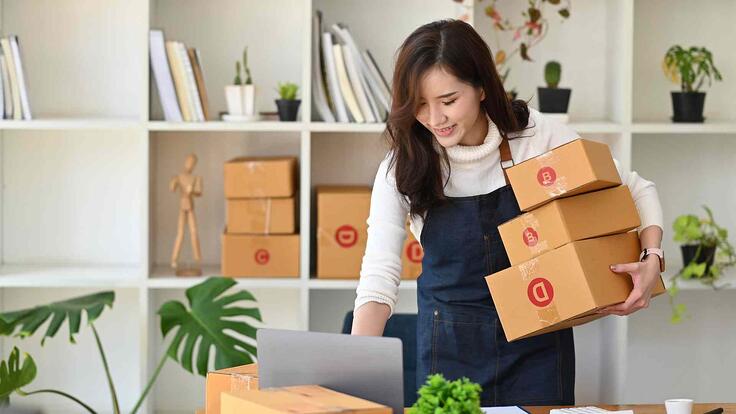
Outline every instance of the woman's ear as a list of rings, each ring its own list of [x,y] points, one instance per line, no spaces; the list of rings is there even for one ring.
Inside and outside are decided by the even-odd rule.
[[[483,88],[481,88],[480,100],[481,102],[485,100],[485,92]]]

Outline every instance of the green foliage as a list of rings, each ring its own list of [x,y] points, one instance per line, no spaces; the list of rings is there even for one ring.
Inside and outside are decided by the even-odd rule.
[[[481,414],[480,403],[480,397],[481,389],[480,385],[472,382],[467,378],[463,378],[453,381],[448,381],[440,374],[429,375],[425,384],[418,391],[419,397],[415,404],[411,407],[411,414]]]
[[[236,74],[233,83],[235,85],[242,85],[241,72],[241,65],[239,61],[235,61]]]
[[[295,100],[297,95],[298,87],[295,83],[287,82],[283,83],[279,82],[277,90],[281,99],[286,100]]]
[[[243,65],[245,72],[246,77],[245,84],[248,85],[252,84],[252,82],[250,70],[248,63],[247,45],[244,49],[243,56]]]
[[[713,63],[712,53],[704,47],[692,47],[685,49],[678,45],[674,45],[668,49],[663,60],[663,70],[665,74],[672,82],[680,85],[682,92],[698,92],[706,79],[710,87],[712,80],[721,81],[722,77],[720,73]]]
[[[14,392],[20,392],[21,387],[28,385],[35,379],[37,372],[36,364],[30,355],[26,353],[23,354],[24,357],[22,366],[20,362],[20,352],[18,348],[14,347],[10,354],[7,362],[4,360],[0,361],[0,407],[8,404],[10,395]]]
[[[193,353],[195,345],[199,340],[198,352],[196,356],[196,364],[199,375],[206,376],[209,362],[210,348],[214,346],[215,350],[214,366],[218,369],[251,363],[256,355],[256,347],[237,338],[227,331],[233,332],[255,340],[256,328],[244,321],[231,318],[245,316],[261,321],[261,315],[257,308],[236,306],[237,302],[247,301],[254,302],[255,298],[247,290],[228,295],[222,294],[237,283],[230,278],[209,278],[205,282],[187,289],[186,294],[190,308],[177,301],[170,301],[161,306],[158,313],[161,317],[161,331],[165,337],[176,328],[176,333],[167,351],[167,355],[182,365],[187,371],[192,372]]]
[[[33,335],[39,328],[43,324],[50,318],[52,318],[41,341],[42,346],[46,339],[55,336],[64,321],[68,319],[69,329],[69,341],[75,343],[74,335],[79,333],[82,311],[86,311],[88,324],[92,324],[101,314],[106,306],[111,308],[115,298],[114,292],[106,291],[49,304],[12,312],[0,313],[0,335],[12,335],[17,330],[16,336],[23,338]]]
[[[668,291],[672,310],[672,323],[678,323],[682,321],[686,312],[685,304],[675,304],[674,300],[679,292],[678,280],[696,280],[715,289],[720,287],[715,285],[725,269],[736,265],[736,251],[728,239],[728,231],[715,222],[711,209],[704,204],[703,208],[706,212],[705,218],[690,214],[680,215],[674,221],[672,226],[674,233],[673,240],[682,244],[698,246],[691,262],[684,264],[683,268],[671,278],[672,285]],[[703,249],[715,247],[715,258],[712,266],[708,267],[703,253]]]
[[[544,70],[545,80],[548,88],[557,88],[559,84],[561,77],[561,66],[559,62],[554,61],[550,61],[546,63]]]

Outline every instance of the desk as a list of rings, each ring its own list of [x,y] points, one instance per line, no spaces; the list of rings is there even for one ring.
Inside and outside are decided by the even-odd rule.
[[[666,414],[664,403],[660,404],[632,405],[595,405],[601,408],[608,410],[618,410],[633,409],[635,414]],[[724,410],[723,414],[736,414],[736,403],[696,403],[693,407],[692,414],[701,414],[721,406]],[[524,406],[523,408],[532,414],[549,414],[549,410],[553,408],[561,408],[558,406]],[[408,407],[404,413],[409,413]]]

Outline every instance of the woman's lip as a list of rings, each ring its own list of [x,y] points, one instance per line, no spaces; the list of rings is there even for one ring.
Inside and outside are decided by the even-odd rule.
[[[440,136],[445,137],[450,135],[453,133],[456,126],[456,124],[454,124],[450,127],[446,127],[451,129],[448,130],[450,131],[442,132],[441,133],[440,129],[434,129],[435,133]]]

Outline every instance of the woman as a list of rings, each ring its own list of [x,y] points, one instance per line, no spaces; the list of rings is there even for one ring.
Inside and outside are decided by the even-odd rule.
[[[353,335],[381,335],[396,303],[401,270],[400,254],[405,235],[405,220],[409,213],[411,230],[424,248],[423,271],[417,282],[418,317],[417,384],[421,385],[430,373],[440,372],[450,379],[466,376],[482,385],[482,405],[574,405],[574,350],[572,330],[568,329],[507,343],[484,278],[510,265],[496,227],[520,214],[513,191],[506,181],[501,165],[522,162],[579,137],[574,131],[545,117],[519,100],[509,102],[494,65],[490,50],[472,27],[461,21],[445,20],[424,25],[411,34],[401,46],[395,65],[392,108],[386,127],[391,150],[378,169],[372,194],[367,243],[355,305]],[[631,172],[619,170],[623,182],[630,188],[642,221],[639,231],[642,248],[660,248],[662,233],[662,212],[654,184]],[[634,287],[626,302],[600,311],[607,314],[627,315],[648,305],[652,290],[660,274],[658,256],[652,255],[637,263],[612,264],[612,270],[633,279]]]

